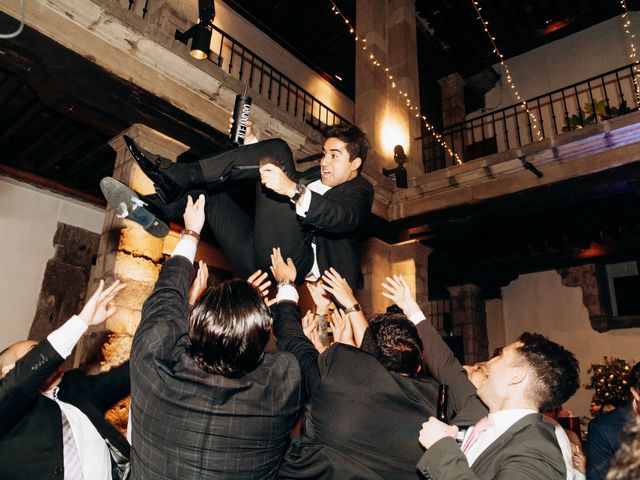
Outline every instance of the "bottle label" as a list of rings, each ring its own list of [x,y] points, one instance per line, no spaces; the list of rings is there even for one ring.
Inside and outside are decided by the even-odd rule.
[[[245,103],[242,107],[241,115],[239,120],[238,137],[244,139],[246,135],[247,127],[251,106],[250,104]]]

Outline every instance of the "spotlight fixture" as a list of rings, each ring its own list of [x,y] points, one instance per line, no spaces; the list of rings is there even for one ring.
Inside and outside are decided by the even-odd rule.
[[[539,179],[543,178],[544,174],[536,167],[531,163],[528,161],[523,157],[520,158],[520,159],[524,168],[524,169],[529,171],[533,174]]]
[[[383,175],[390,177],[394,175],[396,182],[396,188],[408,188],[407,171],[403,164],[407,162],[408,160],[403,148],[401,145],[396,145],[394,148],[394,161],[397,165],[397,168],[389,169],[383,168]]]
[[[190,38],[192,40],[190,52],[191,56],[199,60],[203,60],[209,57],[210,46],[212,35],[213,22],[215,15],[215,6],[213,0],[199,0],[199,21],[185,32],[176,30],[174,37],[177,40],[187,45]]]

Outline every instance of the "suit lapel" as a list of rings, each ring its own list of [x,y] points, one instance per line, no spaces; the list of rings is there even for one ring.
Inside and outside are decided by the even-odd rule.
[[[504,445],[511,441],[511,440],[515,434],[532,424],[540,414],[534,413],[525,416],[512,425],[479,455],[473,465],[477,468],[486,461],[493,462],[493,458],[497,451],[503,448]]]

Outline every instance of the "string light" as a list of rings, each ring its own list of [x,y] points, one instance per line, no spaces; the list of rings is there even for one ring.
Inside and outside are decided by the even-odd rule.
[[[490,33],[488,28],[489,22],[485,21],[480,12],[481,8],[477,0],[471,0],[474,8],[477,14],[477,19],[481,22],[483,29],[487,35],[493,47],[493,52],[499,59],[501,65],[504,69],[508,84],[512,90],[515,97],[522,107],[527,113],[530,119],[532,128],[536,133],[539,140],[543,139],[542,134],[537,125],[537,118],[529,109],[525,100],[523,100],[514,82],[508,66],[504,60],[504,56],[498,48],[495,42],[496,39]]]
[[[637,78],[639,61],[636,55],[636,49],[634,42],[635,35],[630,32],[631,23],[628,15],[628,11],[627,7],[626,0],[620,0],[620,4],[624,12],[622,16],[623,20],[623,27],[627,36],[629,39],[631,50],[630,58],[634,64],[632,68],[633,72],[633,80],[637,103],[640,105],[640,90]]]
[[[382,65],[380,60],[373,53],[369,53],[368,57],[373,67],[382,69],[392,89],[404,100],[405,106],[417,119],[422,120],[427,130],[436,140],[439,144],[457,164],[463,164],[462,160],[458,154],[453,151],[443,138],[428,121],[426,116],[421,114],[418,106],[412,105],[412,100],[409,96],[408,92],[404,92],[398,89],[396,90],[397,85],[394,77],[390,72],[390,67]],[[353,26],[350,21],[340,10],[333,0],[329,0],[331,7],[331,11],[336,15],[340,17],[346,26],[349,33],[353,35],[356,43],[356,50],[366,51],[368,47],[366,38],[359,34]]]

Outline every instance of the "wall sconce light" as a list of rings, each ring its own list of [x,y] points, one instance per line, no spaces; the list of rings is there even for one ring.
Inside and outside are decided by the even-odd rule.
[[[396,185],[397,188],[408,188],[407,169],[403,166],[408,160],[403,148],[401,145],[396,145],[394,148],[394,161],[397,165],[397,167],[390,169],[383,168],[383,175],[390,177],[395,175]]]
[[[215,6],[213,0],[199,0],[199,21],[185,32],[176,30],[174,37],[177,40],[187,45],[190,38],[192,40],[190,52],[191,56],[199,60],[203,60],[209,57],[213,21],[215,16]]]

